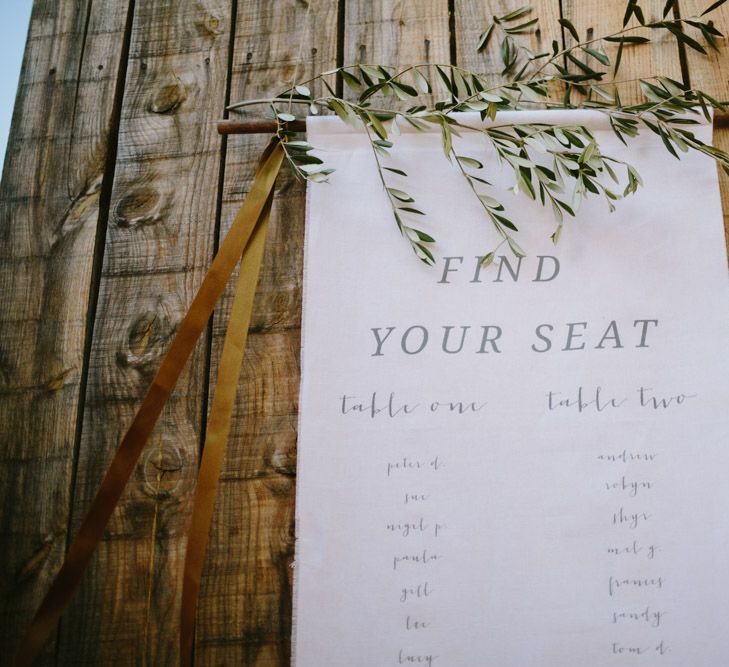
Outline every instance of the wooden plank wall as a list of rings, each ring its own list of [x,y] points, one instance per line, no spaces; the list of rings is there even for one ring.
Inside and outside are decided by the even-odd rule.
[[[249,185],[264,137],[218,137],[213,126],[230,100],[270,96],[291,83],[343,63],[454,63],[501,78],[497,51],[475,52],[478,35],[491,16],[521,6],[520,0],[223,0],[35,0],[0,194],[0,457],[0,643],[6,656],[13,648],[44,593],[159,360]],[[287,665],[290,654],[292,557],[304,188],[286,173],[280,178],[201,593],[194,658],[199,665]],[[200,343],[111,522],[98,554],[39,664],[175,665],[178,661],[177,630],[186,529],[209,396],[212,390],[231,296],[226,294],[205,339]],[[630,49],[619,77],[624,80],[659,71],[729,100],[727,48],[707,59],[679,51],[674,39]],[[623,1],[539,0],[533,3],[543,22],[531,39],[535,51],[571,37],[560,32],[559,17],[569,18],[581,33],[603,34],[621,24]],[[685,17],[701,11],[709,0],[680,0],[678,11]],[[729,32],[729,8],[723,7],[715,22]],[[657,16],[664,0],[643,0],[643,6]],[[729,130],[719,130],[715,141],[728,150]],[[729,213],[729,183],[722,179],[724,210]],[[623,85],[624,100],[636,97],[636,84]]]
[[[98,250],[103,246],[113,174],[131,6],[124,2],[97,3],[87,0],[81,2],[37,3],[33,10],[0,190],[0,292],[4,301],[0,314],[0,491],[3,495],[0,511],[0,587],[0,646],[10,652],[61,563],[66,548],[75,475],[79,467],[78,449],[90,331],[98,279]],[[55,643],[48,646],[43,663],[54,663]]]

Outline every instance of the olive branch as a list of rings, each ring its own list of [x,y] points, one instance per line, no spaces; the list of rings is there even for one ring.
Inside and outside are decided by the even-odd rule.
[[[695,17],[670,18],[677,0],[667,0],[660,21],[646,22],[639,0],[628,0],[621,29],[609,35],[582,40],[575,26],[566,18],[559,21],[576,43],[563,49],[555,39],[550,52],[536,54],[517,40],[536,29],[539,22],[528,5],[492,19],[479,38],[476,48],[481,51],[498,38],[503,77],[510,74],[510,81],[497,85],[488,84],[488,76],[453,65],[425,63],[399,68],[377,64],[360,64],[335,68],[288,88],[273,98],[240,101],[228,107],[234,111],[265,103],[277,122],[277,132],[287,161],[297,178],[317,183],[327,181],[334,170],[312,153],[314,147],[289,129],[294,105],[303,105],[312,116],[327,108],[352,127],[363,129],[371,146],[378,175],[397,227],[418,258],[428,265],[435,262],[432,247],[436,240],[416,222],[426,215],[400,183],[409,174],[387,163],[394,140],[406,125],[420,131],[439,129],[444,157],[457,167],[499,238],[499,245],[483,254],[482,264],[487,266],[504,243],[517,258],[526,255],[513,236],[519,227],[509,217],[504,204],[494,197],[484,163],[476,157],[456,154],[452,138],[464,132],[479,132],[494,151],[499,166],[509,166],[515,178],[512,190],[551,208],[556,226],[550,238],[558,243],[566,216],[574,217],[586,197],[603,197],[612,212],[617,201],[636,192],[643,181],[634,166],[602,153],[593,133],[585,125],[557,126],[544,123],[497,123],[497,112],[533,108],[592,109],[605,114],[615,135],[626,145],[644,128],[658,135],[672,157],[693,149],[713,159],[729,175],[729,154],[700,141],[690,129],[702,116],[711,122],[711,110],[726,111],[728,104],[660,74],[624,81],[616,80],[626,49],[652,41],[648,36],[628,34],[641,28],[668,33],[685,46],[703,54],[719,49],[717,42],[724,35],[705,17],[727,1],[719,0]],[[621,102],[617,85],[637,81],[644,101],[627,106]],[[466,124],[457,112],[475,112],[492,123],[474,127]],[[347,88],[348,96],[335,94],[337,79]],[[618,44],[614,59],[606,53],[605,44]],[[310,88],[319,83],[326,93],[315,97]],[[553,102],[555,89],[564,90],[561,103]],[[610,74],[612,90],[602,81]],[[623,182],[617,171],[625,171]],[[638,25],[628,25],[634,17]]]

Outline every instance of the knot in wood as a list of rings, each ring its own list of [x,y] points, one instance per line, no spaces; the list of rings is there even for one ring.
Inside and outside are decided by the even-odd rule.
[[[157,188],[147,185],[132,188],[120,198],[114,207],[113,220],[118,227],[131,227],[155,224],[161,219],[165,203],[162,194]]]
[[[296,474],[296,440],[295,433],[277,433],[275,447],[270,460],[270,465],[277,473],[286,477],[294,478]]]
[[[183,472],[185,461],[185,454],[182,448],[168,436],[164,435],[161,441],[148,447],[141,464],[142,490],[144,494],[158,501],[168,500],[178,496],[185,479]]]
[[[287,497],[293,492],[296,474],[296,441],[295,418],[293,422],[290,415],[283,415],[277,418],[273,418],[271,426],[272,432],[267,443],[266,466],[268,470],[263,474],[262,479],[264,486],[276,497]]]
[[[162,86],[155,93],[148,106],[148,110],[153,113],[164,114],[168,114],[174,112],[185,100],[187,96],[187,92],[185,86],[178,80]]]
[[[198,4],[198,18],[195,22],[195,26],[198,33],[201,37],[214,37],[225,32],[225,23],[222,19]]]
[[[183,312],[182,306],[177,298],[172,296],[168,296],[158,300],[154,305],[141,313],[132,321],[115,356],[120,367],[132,367],[144,375],[154,373],[172,337]]]
[[[147,533],[153,526],[158,539],[182,534],[187,530],[190,495],[195,480],[194,476],[198,437],[192,422],[187,419],[178,406],[169,406],[158,434],[151,439],[144,451],[134,473],[134,483],[130,485],[128,503],[124,505],[122,521],[126,523],[124,530]]]
[[[41,543],[29,557],[23,562],[20,565],[16,571],[10,588],[15,589],[21,586],[28,581],[37,577],[44,569],[49,557],[53,551],[55,545],[59,534],[49,534],[43,539]]]
[[[60,390],[66,385],[78,379],[75,372],[77,370],[75,366],[66,368],[51,376],[45,383],[44,387],[46,391],[53,392]]]
[[[54,226],[48,240],[49,248],[54,248],[63,241],[73,239],[78,232],[88,223],[95,224],[98,210],[103,174],[99,173],[69,204],[63,215]]]

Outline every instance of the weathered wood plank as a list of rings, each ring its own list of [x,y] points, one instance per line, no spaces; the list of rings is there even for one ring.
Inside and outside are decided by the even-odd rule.
[[[0,316],[0,441],[3,445],[0,481],[4,490],[0,536],[14,547],[1,560],[0,637],[5,648],[13,645],[61,562],[66,538],[88,301],[101,190],[127,2],[36,3],[0,199],[0,289],[8,296]],[[73,521],[78,523],[174,329],[191,298],[212,253],[220,155],[212,121],[221,115],[226,93],[231,0],[137,2],[104,266],[88,380]],[[289,659],[295,457],[304,189],[287,174],[280,179],[234,423],[215,516],[198,617],[195,661],[202,664],[283,665]],[[204,354],[197,353],[148,448],[82,589],[62,624],[59,664],[175,664],[180,576],[200,435],[201,403],[207,381]],[[421,63],[450,61],[453,46],[458,65],[500,77],[501,66],[494,44],[485,55],[476,53],[476,39],[489,17],[523,4],[512,0],[454,0],[453,41],[449,36],[448,0],[349,2],[345,6],[344,62]],[[298,81],[335,65],[337,0],[238,2],[231,99],[267,96],[287,86],[296,73]],[[263,137],[228,140],[222,220],[225,229],[249,186]],[[661,72],[680,79],[675,40],[668,38],[656,45],[627,49],[619,80]],[[563,10],[582,33],[603,34],[620,27],[624,3],[563,1]],[[709,60],[687,54],[692,84],[728,100],[726,50]],[[533,50],[548,50],[552,36],[558,36],[559,1],[539,0],[534,7],[543,25],[529,40]],[[228,294],[213,326],[212,384],[232,295]],[[704,8],[702,0],[681,0],[683,16]],[[720,131],[716,142],[729,149],[729,132]],[[728,179],[722,179],[725,211],[729,211]],[[637,95],[634,82],[623,90],[624,101]],[[729,11],[724,7],[718,21],[726,33]],[[32,505],[19,508],[18,498],[32,499]],[[657,16],[664,1],[649,3]]]
[[[709,50],[708,58],[687,48],[688,83],[693,87],[703,90],[719,101],[728,102],[729,97],[729,6],[725,4],[706,18],[711,19],[719,30],[727,37],[717,40],[719,51]],[[678,5],[681,16],[688,18],[698,15],[712,3],[702,0],[681,0]],[[724,215],[725,234],[729,248],[729,177],[720,172],[720,185]],[[729,153],[729,127],[715,128],[713,143]],[[696,31],[688,33],[696,38]]]
[[[94,268],[97,227],[103,225],[104,173],[108,150],[115,140],[115,96],[129,3],[125,1],[104,4],[87,2],[36,1],[32,15],[0,192],[0,292],[3,296],[0,325],[0,527],[0,643],[4,657],[11,654],[59,567],[65,550],[87,326],[87,310]],[[52,662],[55,639],[49,643],[38,664]]]
[[[451,64],[448,0],[431,0],[415,2],[404,0],[381,0],[374,2],[350,1],[346,5],[344,33],[344,64],[379,64],[403,67],[426,64]],[[434,69],[429,69],[432,82],[438,79]],[[374,104],[383,97],[376,94],[372,99]],[[345,91],[347,97],[353,97],[350,91]]]
[[[639,102],[643,99],[637,79],[660,75],[667,76],[681,82],[682,77],[677,40],[664,30],[658,31],[639,27],[626,34],[649,37],[652,41],[646,44],[625,46],[618,75],[614,80],[606,76],[605,83],[615,82],[618,86],[622,102],[628,104]],[[581,39],[592,39],[608,35],[621,30],[626,3],[617,3],[612,0],[596,0],[589,2],[578,0],[561,0],[563,16],[571,21],[577,30]],[[664,0],[644,0],[641,4],[647,22],[660,20],[665,4]],[[617,53],[617,44],[603,43],[604,48],[612,63]],[[565,40],[567,46],[574,44],[574,38],[566,31]],[[627,26],[631,27],[639,26],[634,16]]]
[[[162,3],[151,0],[136,1],[119,137],[119,147],[88,380],[77,483],[74,496],[73,523],[75,528],[86,510],[102,476],[208,266],[213,253],[220,146],[214,124],[225,105],[230,27],[230,0],[172,0]],[[178,662],[178,632],[181,577],[191,497],[197,468],[202,401],[206,377],[204,345],[199,345],[142,457],[78,593],[62,621],[59,657],[61,664],[129,664],[174,665]]]
[[[371,63],[404,66],[423,63],[450,63],[450,41],[448,3],[444,0],[430,0],[419,2],[408,2],[404,0],[379,0],[374,2],[350,1],[346,5],[344,44],[345,64]]]
[[[290,653],[294,481],[298,391],[305,188],[294,180],[285,166],[278,183],[243,370],[214,517],[197,618],[195,663],[201,665],[288,665]],[[232,101],[272,96],[289,86],[294,78],[299,81],[336,66],[337,0],[285,1],[239,3],[232,66]],[[236,136],[228,138],[222,220],[225,231],[247,191],[265,138]],[[214,319],[211,392],[217,371],[217,364],[232,297],[229,291]],[[265,107],[251,110],[256,117],[265,112]]]
[[[229,443],[229,455],[221,479],[199,610],[195,665],[235,664],[263,666],[288,664],[290,654],[292,565],[296,420],[299,377],[299,328],[291,328],[250,335],[234,424],[235,432]],[[279,203],[279,210],[294,211],[293,205],[301,203],[301,197]]]
[[[729,102],[729,5],[725,4],[707,16],[701,17],[702,21],[710,20],[726,36],[716,40],[719,52],[707,47],[708,56],[705,56],[691,49],[687,49],[686,57],[688,66],[689,79],[692,86],[704,90],[720,101]],[[684,18],[698,17],[712,3],[705,0],[679,0],[679,14]],[[687,33],[698,41],[704,43],[699,31],[689,26],[684,26]]]
[[[724,227],[728,253],[729,251],[729,178],[721,170],[719,173],[719,180],[724,220]],[[714,145],[729,153],[729,129],[725,128],[715,129],[713,141]]]
[[[422,95],[418,103],[432,104],[444,98],[445,91],[432,64],[452,64],[450,25],[451,17],[448,0],[424,0],[420,2],[409,2],[405,0],[351,0],[347,4],[344,29],[344,64],[383,64],[403,69],[412,65],[420,65],[420,70],[427,75],[433,88],[432,95]],[[370,98],[374,106],[393,107],[393,99],[377,94]],[[345,87],[345,97],[354,100],[358,95]],[[410,103],[403,103],[406,108]]]
[[[505,36],[497,26],[486,48],[479,52],[477,49],[480,36],[495,15],[502,16],[525,5],[521,0],[491,0],[487,2],[476,0],[455,0],[455,25],[457,64],[472,71],[488,74],[493,86],[502,83],[508,78],[501,74],[504,67],[499,53],[501,40]],[[556,38],[561,44],[560,9],[559,0],[538,0],[529,3],[533,8],[532,13],[524,20],[539,17],[537,30],[514,37],[517,44],[525,46],[537,54],[551,51],[551,41]],[[554,93],[561,98],[561,89]]]

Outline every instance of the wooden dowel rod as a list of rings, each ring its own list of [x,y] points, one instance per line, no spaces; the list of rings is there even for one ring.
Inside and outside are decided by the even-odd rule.
[[[225,120],[219,121],[217,125],[218,133],[222,135],[239,134],[250,134],[275,133],[277,129],[277,123],[272,119],[252,119],[248,120]],[[287,124],[287,128],[292,131],[297,132],[306,132],[306,124],[304,120],[296,120]]]
[[[252,134],[275,133],[277,129],[277,125],[274,120],[262,119],[252,119],[248,120],[222,120],[217,123],[218,133],[222,135],[243,134]],[[714,117],[714,128],[729,128],[729,113],[716,113]],[[302,119],[298,119],[287,124],[287,128],[292,131],[297,132],[306,132],[306,122]]]

